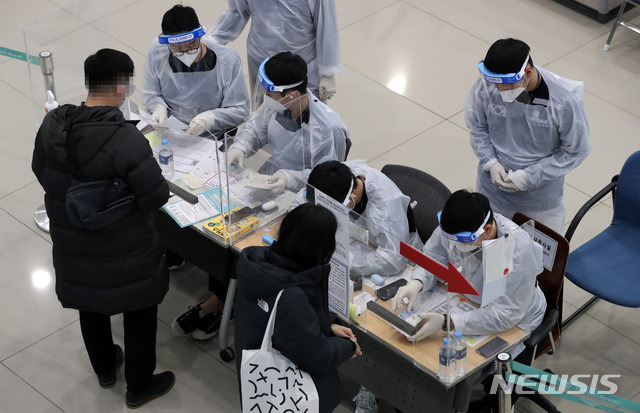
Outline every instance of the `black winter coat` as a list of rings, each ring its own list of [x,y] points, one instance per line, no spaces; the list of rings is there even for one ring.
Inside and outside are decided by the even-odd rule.
[[[272,341],[274,347],[300,368],[310,374],[316,386],[320,400],[320,412],[332,412],[342,399],[343,390],[337,374],[337,368],[355,353],[357,347],[349,339],[333,336],[330,326],[336,319],[328,310],[327,286],[328,282],[329,265],[320,266],[305,270],[296,264],[279,255],[277,242],[270,247],[249,247],[242,251],[236,270],[238,283],[234,310],[235,316],[235,348],[237,359],[237,370],[240,375],[243,349],[256,349],[260,348],[270,313],[279,291],[285,289],[279,301]]]
[[[53,262],[56,274],[56,292],[63,307],[96,312],[110,315],[157,305],[161,302],[168,289],[169,274],[163,258],[161,243],[156,230],[152,212],[166,203],[169,195],[168,186],[154,157],[148,142],[133,124],[126,122],[119,108],[106,106],[96,107],[65,105],[47,113],[36,136],[32,162],[32,170],[45,191],[45,204],[50,223],[50,232],[53,243]],[[78,139],[77,148],[80,178],[87,180],[120,177],[126,181],[136,196],[136,209],[117,222],[95,230],[87,230],[74,225],[66,213],[66,193],[73,175],[73,169],[67,160],[66,139],[66,115],[70,117],[73,132]]]

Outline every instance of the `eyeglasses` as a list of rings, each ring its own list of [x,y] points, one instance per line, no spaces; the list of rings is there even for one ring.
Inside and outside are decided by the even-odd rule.
[[[184,52],[176,52],[172,51],[172,54],[177,57],[181,57],[182,56],[186,53],[186,54],[191,55],[198,53],[199,49],[200,48],[195,48],[197,49],[191,49]]]
[[[194,41],[196,42],[189,43],[188,46],[191,47],[190,49],[185,51],[183,50],[179,50],[180,46],[181,45],[168,45],[169,49],[174,56],[178,57],[183,56],[186,52],[186,54],[191,55],[198,53],[200,44],[199,41]]]

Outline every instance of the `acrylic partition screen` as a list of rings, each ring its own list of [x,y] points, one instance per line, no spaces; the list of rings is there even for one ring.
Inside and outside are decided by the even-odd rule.
[[[246,238],[251,235],[257,237],[258,245],[261,240],[260,234],[273,236],[277,231],[277,221],[289,209],[298,191],[303,190],[312,167],[326,159],[320,155],[324,148],[318,148],[310,138],[309,103],[309,95],[295,96],[290,95],[278,102],[265,95],[262,103],[240,127],[226,132],[221,148],[224,154],[225,176],[227,192],[225,196],[231,214],[228,220],[229,237],[232,244],[238,244],[238,249],[247,244]]]
[[[372,277],[364,276],[364,288],[362,292],[357,292],[354,301],[361,315],[356,318],[360,327],[381,338],[394,350],[413,360],[415,365],[432,374],[438,371],[437,352],[446,333],[440,330],[427,337],[414,342],[408,338],[417,332],[422,325],[420,314],[466,313],[488,305],[505,294],[507,283],[516,281],[509,278],[512,274],[519,279],[524,276],[531,285],[535,285],[536,270],[532,269],[524,275],[517,270],[513,272],[513,255],[523,244],[530,248],[533,261],[541,250],[533,241],[533,220],[519,227],[512,224],[503,230],[496,239],[470,251],[462,251],[454,242],[443,237],[440,230],[436,229],[424,249],[418,241],[412,245],[428,258],[419,258],[414,255],[416,262],[408,261],[403,271],[376,280],[383,285],[378,285]],[[366,256],[367,249],[380,252],[380,243],[376,246],[372,241],[375,226],[359,217],[359,221],[369,228],[368,234],[351,216],[351,231],[350,250],[359,256]],[[410,312],[406,301],[397,301],[397,308],[393,309],[394,296],[399,288],[413,278],[420,280],[423,286]],[[468,345],[473,346],[481,343],[491,335],[466,336]],[[352,237],[364,235],[368,245],[361,241],[355,241]],[[461,290],[467,290],[471,287],[480,294],[457,292]],[[386,237],[399,243],[398,239],[387,232]],[[449,270],[449,261],[457,271]],[[384,251],[387,258],[393,251]],[[366,303],[377,299],[376,304]],[[442,280],[449,279],[449,284]],[[464,278],[461,283],[458,277]]]

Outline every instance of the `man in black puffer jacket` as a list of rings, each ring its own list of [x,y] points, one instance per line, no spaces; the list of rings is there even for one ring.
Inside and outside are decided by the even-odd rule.
[[[162,248],[151,212],[166,203],[170,193],[148,142],[133,124],[127,122],[118,108],[130,93],[134,69],[130,56],[116,50],[102,49],[85,60],[85,80],[89,93],[85,103],[79,106],[68,104],[49,112],[45,117],[36,137],[32,163],[32,169],[45,191],[45,202],[53,245],[53,262],[56,274],[56,292],[63,307],[78,309],[82,334],[92,366],[102,387],[109,388],[115,384],[117,368],[126,360],[125,375],[127,383],[126,403],[130,408],[138,407],[168,392],[176,379],[172,372],[166,372],[154,375],[156,360],[155,351],[157,323],[157,307],[168,290],[169,275],[162,253]],[[83,182],[118,177],[125,181],[135,196],[135,208],[121,219],[96,229],[86,229],[70,222],[66,207],[66,194],[75,171],[68,158],[67,135],[72,132],[77,158],[76,174]],[[124,312],[125,357],[120,346],[114,345],[111,333],[110,316]]]

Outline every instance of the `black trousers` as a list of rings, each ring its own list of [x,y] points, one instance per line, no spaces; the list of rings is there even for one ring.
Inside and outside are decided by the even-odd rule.
[[[127,389],[133,392],[139,392],[147,389],[151,382],[156,363],[157,305],[139,310],[123,313],[124,319],[124,334],[125,376],[127,384]],[[110,316],[94,312],[80,311],[80,322],[81,330],[86,349],[95,374],[107,374],[114,368],[116,361],[116,352],[111,330]]]

